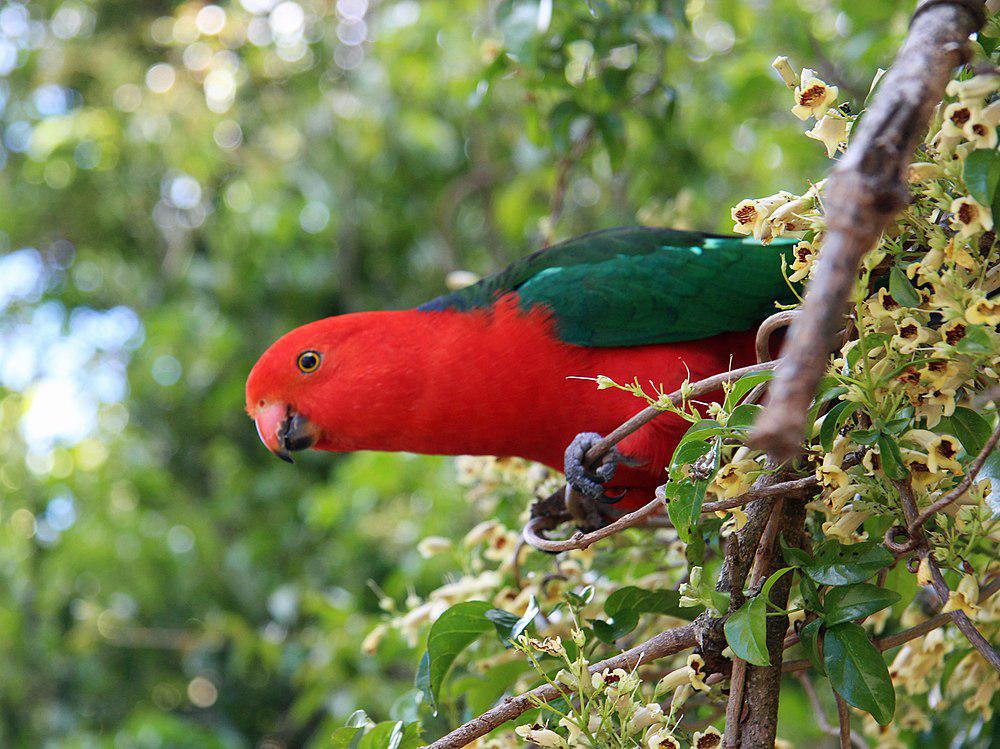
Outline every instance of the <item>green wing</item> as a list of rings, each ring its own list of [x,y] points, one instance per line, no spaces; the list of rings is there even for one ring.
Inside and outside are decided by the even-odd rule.
[[[795,240],[779,239],[764,247],[752,239],[664,229],[636,227],[611,229],[590,233],[527,256],[501,272],[457,292],[442,296],[419,307],[423,311],[454,309],[462,311],[491,306],[499,296],[516,290],[522,309],[542,305],[552,312],[559,337],[567,343],[596,347],[618,347],[695,340],[730,331],[748,330],[775,311],[775,302],[789,303],[795,300],[781,272],[781,257],[788,259]]]

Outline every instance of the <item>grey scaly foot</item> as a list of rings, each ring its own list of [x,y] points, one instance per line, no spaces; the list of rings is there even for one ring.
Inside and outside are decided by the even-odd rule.
[[[604,485],[613,478],[619,463],[630,464],[616,448],[612,448],[602,459],[599,465],[593,468],[587,467],[584,463],[584,457],[589,449],[602,439],[602,435],[592,432],[585,432],[577,435],[565,450],[564,471],[567,482],[582,495],[592,500],[610,504],[618,501],[620,497],[611,496],[605,492]]]

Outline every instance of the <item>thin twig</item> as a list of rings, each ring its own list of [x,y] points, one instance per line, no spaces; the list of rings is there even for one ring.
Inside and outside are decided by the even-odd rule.
[[[601,540],[643,523],[647,519],[665,506],[665,499],[661,495],[634,512],[624,515],[611,523],[589,533],[577,531],[570,539],[560,540],[551,540],[540,535],[540,531],[550,522],[548,518],[539,517],[533,518],[522,529],[523,540],[531,546],[542,551],[554,553],[587,548]]]
[[[851,740],[850,715],[847,703],[840,694],[833,689],[838,711],[839,733],[840,749],[851,749],[852,742]]]
[[[764,362],[773,360],[770,351],[770,340],[774,332],[789,325],[800,312],[797,310],[787,310],[773,314],[761,323],[758,329],[755,340],[755,349],[758,362]]]
[[[839,728],[832,726],[828,720],[823,706],[809,676],[803,671],[797,671],[795,675],[809,700],[818,724],[821,730],[828,735],[835,736],[839,735]],[[851,745],[860,749],[867,749],[867,745],[861,737],[855,731],[850,731],[850,737]]]
[[[922,135],[954,69],[965,58],[968,37],[979,28],[982,18],[965,5],[924,1],[915,13],[908,37],[877,91],[844,157],[838,162],[824,192],[824,207],[828,231],[799,316],[793,321],[782,354],[782,363],[772,381],[767,405],[757,421],[752,437],[754,444],[782,462],[800,452],[808,409],[817,385],[826,368],[862,256],[872,249],[893,217],[910,199],[904,175],[915,147]]]
[[[549,702],[563,695],[562,691],[550,684],[545,684],[517,696],[504,698],[500,704],[468,722],[429,745],[426,749],[458,749],[542,703]],[[697,645],[697,627],[693,623],[665,631],[619,655],[604,660],[590,666],[589,673],[596,673],[608,669],[621,668],[632,671],[640,662],[646,663],[681,652]]]
[[[678,389],[665,397],[672,403],[680,402],[684,397],[699,396],[718,390],[724,385],[739,379],[743,376],[771,370],[777,366],[777,362],[764,362],[717,374],[688,385],[684,390]],[[665,408],[649,406],[636,414],[590,448],[584,457],[586,463],[592,465],[599,461],[618,443],[665,412]]]
[[[964,612],[960,610],[949,612],[956,626],[971,644],[996,671],[1000,673],[1000,656]],[[951,592],[939,568],[927,548],[922,548],[919,553],[928,559],[933,587],[941,601],[943,606],[948,600]]]
[[[969,488],[1000,439],[1000,425],[998,425],[989,438],[981,451],[975,459],[969,466],[963,479],[958,485],[940,497],[937,501],[927,508],[908,524],[907,529],[912,538],[917,533],[928,519],[961,497]]]

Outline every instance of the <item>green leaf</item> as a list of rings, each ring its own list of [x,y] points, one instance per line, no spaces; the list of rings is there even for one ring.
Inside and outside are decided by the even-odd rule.
[[[771,590],[778,580],[786,573],[795,568],[793,567],[786,567],[778,570],[768,577],[761,589],[760,596],[766,600],[768,597]]]
[[[701,509],[709,482],[708,480],[699,480],[693,483],[687,482],[680,484],[678,493],[668,501],[668,515],[675,528],[680,539],[686,543],[690,542],[692,535],[692,529],[698,524]]]
[[[820,440],[824,450],[828,452],[832,450],[834,439],[843,419],[844,422],[858,408],[858,404],[850,401],[841,401],[834,405],[825,416],[820,431]]]
[[[969,154],[964,162],[962,178],[969,193],[981,206],[988,207],[992,205],[996,190],[998,179],[1000,179],[1000,154],[994,149],[978,149]]]
[[[965,336],[956,344],[955,349],[961,353],[972,356],[989,355],[993,353],[993,348],[991,340],[986,327],[982,325],[968,325]]]
[[[671,467],[675,469],[683,465],[692,463],[704,455],[708,453],[711,448],[711,443],[704,441],[694,440],[690,440],[682,443],[675,449],[671,462]]]
[[[847,586],[832,588],[825,597],[823,618],[828,627],[865,617],[892,605],[901,598],[897,592],[866,583],[859,583]]]
[[[553,144],[559,152],[566,152],[571,148],[570,138],[570,129],[574,120],[585,113],[574,100],[564,100],[558,104],[550,111],[548,119],[549,129]]]
[[[892,297],[900,304],[907,307],[917,307],[921,302],[921,296],[914,287],[905,273],[899,266],[894,266],[890,271],[889,291]]]
[[[805,606],[807,609],[818,613],[822,611],[822,605],[816,584],[808,577],[804,575],[800,576],[799,587]]]
[[[534,596],[532,596],[524,615],[520,617],[505,610],[494,608],[485,612],[486,618],[492,622],[504,647],[508,648],[512,646],[514,641],[524,632],[538,614],[540,609]]]
[[[731,412],[736,405],[756,386],[773,378],[774,374],[773,369],[768,371],[745,375],[733,383],[723,405],[725,410]]]
[[[331,749],[348,749],[354,745],[356,739],[362,730],[360,727],[344,726],[333,730],[329,736],[326,745]]]
[[[812,557],[802,549],[787,544],[783,533],[779,537],[779,543],[782,550],[785,561],[794,567],[802,567],[812,561]]]
[[[881,460],[882,469],[889,478],[895,480],[901,480],[907,476],[908,472],[903,463],[903,459],[898,444],[894,438],[882,432],[877,439],[877,443]]]
[[[357,744],[358,749],[398,749],[403,737],[403,723],[399,721],[387,721],[378,724],[365,734]]]
[[[860,430],[853,430],[848,434],[852,440],[858,444],[871,445],[877,441],[880,435],[880,431],[878,429],[866,430],[858,429]]]
[[[957,407],[950,417],[943,417],[933,431],[939,434],[950,434],[958,439],[967,453],[972,456],[978,455],[983,448],[992,433],[992,428],[989,421],[977,412],[965,407]]]
[[[741,404],[732,411],[727,422],[727,428],[741,430],[749,430],[753,425],[758,415],[762,411],[762,406],[754,404]]]
[[[849,585],[867,580],[884,567],[892,563],[894,559],[891,553],[876,541],[870,541],[847,545],[828,539],[817,548],[813,558],[809,563],[802,566],[803,572],[815,582],[824,585],[838,586]]]
[[[456,604],[444,612],[432,625],[428,636],[427,649],[418,669],[416,684],[426,695],[431,706],[436,709],[438,696],[443,682],[451,666],[460,652],[493,626],[485,613],[492,608],[488,603],[481,601],[469,601]]]
[[[759,595],[748,600],[725,621],[724,632],[728,643],[736,655],[750,663],[760,666],[767,666],[770,662],[766,639],[766,608],[764,596]]]
[[[824,661],[832,686],[850,705],[869,712],[880,725],[887,725],[892,719],[895,708],[895,692],[885,663],[882,656],[859,625],[851,623],[844,623],[827,629],[824,639]]]
[[[609,157],[612,168],[616,169],[620,166],[626,152],[626,141],[624,121],[618,114],[609,113],[599,116],[596,120],[596,126]]]
[[[631,632],[637,625],[641,614],[654,613],[672,616],[690,621],[702,611],[702,607],[681,607],[679,601],[680,596],[676,590],[668,589],[649,590],[634,586],[625,586],[611,593],[606,600],[604,609],[611,621],[606,623],[611,627],[604,632],[611,635],[611,642]]]
[[[811,621],[802,627],[799,633],[800,639],[806,652],[806,656],[812,664],[821,674],[825,674],[825,668],[819,652],[819,637],[823,623],[822,619],[817,618]]]

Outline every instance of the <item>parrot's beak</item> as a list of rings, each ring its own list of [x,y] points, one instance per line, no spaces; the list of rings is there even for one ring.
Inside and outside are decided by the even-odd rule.
[[[319,440],[319,429],[303,416],[284,404],[269,404],[257,410],[254,419],[260,439],[272,453],[286,462],[293,463],[291,452],[308,449]]]

